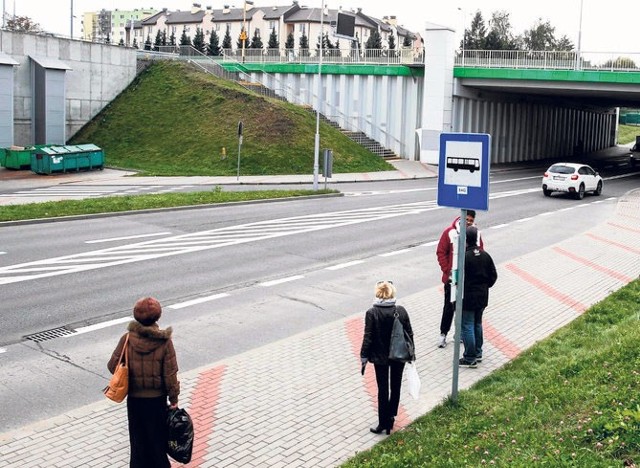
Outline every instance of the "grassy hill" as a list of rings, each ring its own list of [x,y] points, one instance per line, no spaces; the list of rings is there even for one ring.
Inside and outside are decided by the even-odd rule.
[[[242,175],[295,174],[312,174],[313,166],[316,119],[314,114],[298,106],[253,94],[236,84],[196,70],[184,63],[169,61],[155,62],[137,77],[131,85],[72,138],[70,144],[93,143],[105,149],[106,162],[108,166],[139,170],[145,175],[236,175],[238,148],[238,122],[243,121],[244,129],[240,171]],[[334,159],[333,173],[393,170],[392,166],[379,157],[353,142],[331,126],[321,123],[320,136],[321,148],[332,148]]]

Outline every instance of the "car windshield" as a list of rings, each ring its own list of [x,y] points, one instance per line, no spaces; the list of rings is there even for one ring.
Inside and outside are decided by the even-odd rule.
[[[575,169],[572,167],[564,165],[554,165],[549,168],[549,172],[563,174],[570,174],[574,173]]]

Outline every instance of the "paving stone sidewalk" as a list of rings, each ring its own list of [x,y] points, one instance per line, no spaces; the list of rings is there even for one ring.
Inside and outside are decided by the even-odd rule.
[[[376,421],[376,389],[373,369],[369,365],[364,377],[360,376],[358,356],[364,316],[360,313],[180,375],[182,386],[181,401],[193,417],[196,428],[196,439],[191,467],[333,467],[383,439],[367,430]],[[590,306],[639,276],[640,266],[640,189],[619,200],[614,216],[606,222],[570,239],[498,265],[499,280],[493,289],[484,322],[486,340],[483,361],[477,369],[460,369],[460,389],[466,388],[514,358],[524,350],[576,318]],[[128,467],[128,435],[126,425],[126,407],[105,400],[0,436],[0,465],[12,467]],[[436,347],[437,327],[440,319],[442,288],[434,287],[399,300],[409,310],[416,335],[417,365],[423,384],[420,398],[414,401],[404,390],[397,422],[398,430],[446,399],[451,390],[452,344],[443,350]]]

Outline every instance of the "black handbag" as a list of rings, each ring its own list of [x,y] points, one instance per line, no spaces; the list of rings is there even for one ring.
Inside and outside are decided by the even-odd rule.
[[[190,462],[192,455],[194,436],[194,429],[192,421],[188,413],[182,408],[177,409],[172,409],[168,410],[167,421],[168,434],[167,445],[167,454],[176,461],[184,464]]]
[[[406,331],[399,318],[397,311],[394,314],[394,321],[391,334],[389,354],[389,359],[395,361],[406,363],[414,360],[414,345],[412,339]]]

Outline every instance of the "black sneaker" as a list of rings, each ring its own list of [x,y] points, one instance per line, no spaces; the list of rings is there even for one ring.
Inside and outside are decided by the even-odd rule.
[[[466,360],[462,358],[459,361],[459,366],[462,367],[473,368],[477,368],[477,360],[469,361]]]
[[[474,360],[478,363],[482,362],[483,358],[482,357],[478,357]]]

